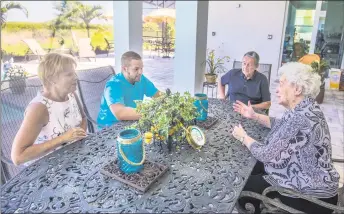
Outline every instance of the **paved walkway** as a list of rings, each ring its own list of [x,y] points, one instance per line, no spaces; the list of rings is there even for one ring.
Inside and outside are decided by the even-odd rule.
[[[334,158],[344,158],[344,141],[343,137],[344,127],[343,114],[344,116],[344,92],[335,91],[326,89],[324,103],[320,105],[324,113],[330,129],[332,141],[332,152]],[[169,59],[163,59],[158,57],[150,58],[148,53],[144,53],[144,74],[155,83],[155,84],[160,90],[164,91],[168,88],[172,88],[173,82],[173,58]],[[114,65],[114,57],[110,55],[109,57],[102,56],[98,57],[96,62],[92,61],[84,60],[78,63],[78,70],[109,65]],[[275,91],[276,91],[277,83],[275,83],[273,78],[270,88],[272,99],[272,106],[270,110],[270,116],[281,117],[284,111],[283,107],[277,104],[277,99]],[[34,61],[26,63],[20,63],[20,65],[24,66],[30,73],[35,74],[38,66],[37,61]],[[341,183],[344,183],[344,164],[339,164],[335,163],[335,166],[341,175]]]

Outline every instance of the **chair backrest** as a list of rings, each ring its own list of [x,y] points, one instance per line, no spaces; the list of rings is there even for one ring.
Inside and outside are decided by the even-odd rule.
[[[73,43],[73,46],[78,48],[78,43],[76,37],[76,36],[73,30],[71,30],[72,39]]]
[[[1,151],[2,155],[1,159],[2,169],[4,172],[6,181],[10,178],[17,174],[23,167],[17,167],[11,164],[11,154],[12,144],[15,136],[20,127],[24,117],[24,113],[26,108],[32,99],[36,96],[38,91],[42,89],[41,83],[37,76],[33,77],[2,81],[1,84],[1,111],[2,109],[1,118]]]
[[[80,97],[86,114],[89,119],[96,121],[99,111],[101,100],[102,94],[103,96],[105,86],[107,81],[115,74],[115,72],[112,66],[104,66],[106,67],[101,67],[90,69],[85,70],[81,70],[77,72],[78,78],[78,92]],[[93,130],[97,129],[96,125],[93,122]],[[92,132],[92,128],[89,122],[89,131]]]
[[[268,80],[269,85],[270,84],[271,70],[272,64],[264,64],[260,63],[258,69],[257,69],[258,71],[266,76]],[[242,62],[240,61],[234,61],[233,65],[233,69],[238,68],[242,68]]]
[[[79,38],[78,47],[79,57],[85,58],[94,57],[95,59],[96,55],[92,48],[91,43],[91,39],[89,38],[81,38],[80,40]]]
[[[23,40],[28,46],[33,53],[40,56],[44,56],[46,53],[46,51],[42,49],[42,48],[39,44],[35,39],[23,39]]]

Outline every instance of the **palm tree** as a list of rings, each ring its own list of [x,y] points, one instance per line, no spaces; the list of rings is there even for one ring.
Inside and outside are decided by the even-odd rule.
[[[1,14],[0,23],[2,27],[4,27],[6,23],[7,13],[9,10],[14,9],[18,9],[22,11],[26,16],[27,18],[28,16],[28,12],[26,8],[19,3],[15,2],[8,2],[2,1],[1,4]]]
[[[49,25],[52,30],[51,34],[51,38],[49,52],[52,48],[52,44],[57,32],[61,29],[69,28],[70,29],[74,22],[73,18],[77,12],[77,10],[74,5],[73,2],[68,1],[64,0],[66,1],[58,2],[54,2],[53,8],[58,12],[57,17],[51,21]]]
[[[102,7],[98,5],[93,6],[87,5],[82,4],[84,3],[78,2],[74,2],[75,7],[77,10],[76,17],[77,19],[82,21],[86,28],[87,32],[88,38],[90,37],[90,22],[94,19],[96,18],[101,19],[106,19],[103,15]]]

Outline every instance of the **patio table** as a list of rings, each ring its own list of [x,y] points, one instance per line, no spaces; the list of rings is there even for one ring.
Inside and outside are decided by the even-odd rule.
[[[146,159],[167,165],[170,169],[161,177],[144,193],[100,173],[100,169],[106,164],[115,159],[115,137],[119,132],[132,122],[121,122],[100,132],[92,134],[83,140],[66,146],[42,158],[28,167],[1,187],[1,213],[26,212],[61,213],[70,212],[74,213],[117,212],[151,212],[155,213],[160,212],[216,212],[227,213],[231,212],[256,162],[255,158],[250,154],[249,150],[238,141],[234,139],[229,131],[232,127],[240,122],[250,135],[259,140],[263,139],[269,131],[256,123],[245,119],[233,111],[232,105],[229,101],[214,99],[209,99],[209,116],[218,117],[219,121],[209,129],[204,129],[206,137],[206,143],[200,151],[196,151],[188,143],[179,143],[180,151],[173,148],[170,154],[167,149],[167,145],[160,146],[155,144],[146,145]]]

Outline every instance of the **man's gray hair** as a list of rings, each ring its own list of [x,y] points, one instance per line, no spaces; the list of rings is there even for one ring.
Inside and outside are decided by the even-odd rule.
[[[258,67],[260,58],[258,54],[254,51],[250,51],[246,53],[245,53],[244,57],[246,56],[254,59],[255,61],[255,66]]]
[[[283,74],[288,82],[296,85],[302,87],[302,94],[306,97],[310,97],[314,99],[319,93],[320,91],[321,80],[320,75],[314,72],[312,67],[308,65],[298,62],[290,62],[283,65],[283,66],[279,68],[279,75],[282,76]]]

